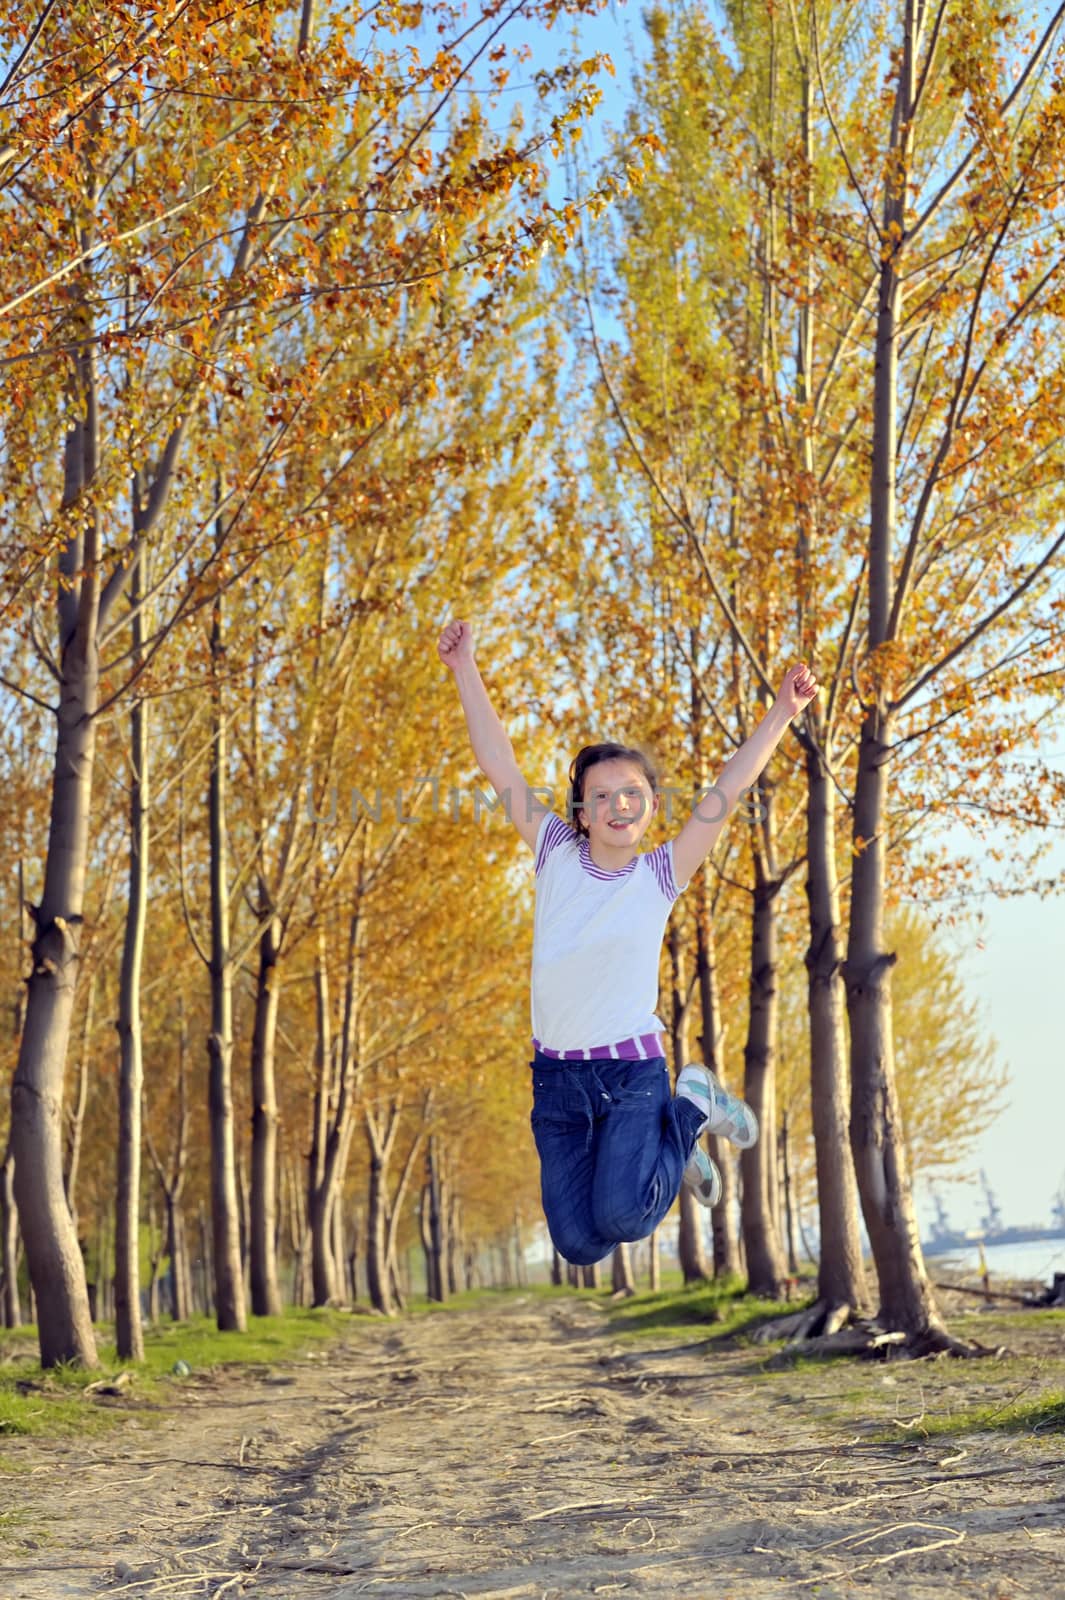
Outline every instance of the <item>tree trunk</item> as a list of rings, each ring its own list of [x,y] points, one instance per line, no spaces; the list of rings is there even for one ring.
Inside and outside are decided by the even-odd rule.
[[[388,1271],[392,1297],[400,1312],[405,1311],[409,1290],[409,1262],[407,1275],[408,1281],[406,1287],[401,1280],[400,1269],[395,1257],[390,1256]]]
[[[348,1256],[348,1269],[352,1302],[358,1303],[360,1295],[360,1280],[359,1261],[363,1227],[361,1208],[357,1207],[353,1209],[350,1232],[350,1248]]]
[[[721,1024],[712,908],[710,893],[710,864],[706,861],[696,873],[692,893],[696,938],[696,979],[700,1005],[701,1033],[699,1044],[703,1063],[715,1073],[723,1084],[727,1083],[723,1052],[724,1030]],[[721,1175],[723,1196],[711,1214],[711,1226],[714,1275],[738,1275],[740,1267],[736,1199],[736,1167],[730,1150],[719,1137],[707,1135],[707,1148]],[[699,679],[693,671],[690,683],[691,737],[693,766],[701,787],[707,782],[705,727],[707,709]],[[701,647],[700,629],[693,627],[688,631],[691,662],[698,661]]]
[[[809,944],[806,955],[810,1036],[811,1100],[816,1167],[820,1238],[818,1295],[829,1309],[845,1305],[862,1310],[868,1305],[869,1295],[863,1263],[856,1182],[848,1132],[850,1097],[836,854],[835,806],[831,779],[819,750],[811,743],[806,752],[808,863],[806,887],[809,917]]]
[[[239,1243],[242,1277],[242,1281],[246,1282],[248,1269],[250,1242],[250,1197],[244,1144],[239,1140],[236,1144],[235,1161],[239,1232]]]
[[[389,1281],[389,1252],[387,1248],[387,1217],[386,1168],[384,1155],[374,1148],[373,1140],[368,1132],[370,1147],[369,1184],[367,1205],[366,1264],[369,1300],[374,1309],[387,1315],[393,1315],[394,1308]]]
[[[563,1286],[565,1264],[556,1247],[552,1247],[552,1253],[550,1273],[550,1281],[553,1286],[559,1287]],[[473,1287],[469,1280],[470,1274],[467,1273],[467,1287]]]
[[[3,1161],[0,1165],[0,1325],[9,1328],[21,1327],[22,1322],[18,1282],[19,1248],[18,1214],[14,1194],[14,1157],[9,1135]],[[19,973],[21,978],[22,954],[26,940],[26,902],[23,861],[18,862],[16,943],[19,953]],[[15,984],[12,999],[12,1040],[16,1050],[22,1034],[25,1008],[25,983],[20,981]]]
[[[612,1288],[615,1295],[631,1296],[635,1294],[635,1283],[632,1269],[631,1250],[628,1243],[623,1242],[616,1245],[612,1255]]]
[[[77,1189],[88,1089],[90,1052],[95,1012],[96,972],[89,977],[77,1062],[74,1107],[67,1113],[66,1166],[64,1184],[67,1202],[76,1232],[78,1228]]]
[[[895,1084],[890,975],[895,956],[884,949],[883,916],[886,845],[884,803],[891,732],[889,720],[872,711],[863,726],[855,807],[855,856],[845,978],[850,1022],[852,1059],[851,1141],[862,1208],[878,1276],[881,1319],[888,1328],[919,1337],[941,1329],[941,1322],[923,1262],[905,1156],[905,1144]]]
[[[49,839],[42,902],[33,914],[36,928],[23,1033],[11,1095],[11,1145],[15,1162],[14,1187],[28,1267],[36,1303],[41,1364],[46,1367],[68,1362],[94,1369],[97,1359],[83,1262],[63,1185],[62,1096],[65,1061],[80,960],[79,948],[87,857],[99,664],[93,626],[79,629],[63,648]]]
[[[700,1045],[703,1061],[725,1086],[728,1080],[724,1062],[724,1029],[721,1022],[714,930],[707,879],[708,863],[697,873],[695,882],[696,972],[700,1002],[701,1030]],[[722,1198],[711,1214],[711,1224],[715,1275],[739,1276],[741,1269],[736,1221],[736,1167],[727,1143],[714,1135],[707,1140],[710,1153],[722,1176]]]
[[[434,1256],[430,1215],[432,1205],[429,1183],[425,1182],[420,1192],[418,1210],[419,1234],[424,1258],[425,1290],[427,1299],[437,1301],[441,1299],[437,1279],[437,1262]]]
[[[144,1352],[140,1296],[139,1222],[143,1069],[140,992],[147,905],[150,835],[149,809],[148,702],[137,697],[131,709],[129,884],[120,983],[117,1028],[120,1046],[117,1165],[115,1303],[116,1347],[119,1360],[143,1361]],[[135,666],[142,662],[145,633],[144,599],[149,583],[147,546],[143,545],[133,563],[130,584],[133,659]]]
[[[678,1256],[685,1284],[707,1281],[709,1275],[704,1243],[703,1210],[688,1187],[682,1184],[678,1197],[679,1217]],[[672,923],[668,935],[671,976],[671,1041],[675,1078],[689,1058],[688,1027],[690,1007],[684,996],[681,966],[681,946],[679,926]]]
[[[781,1173],[780,1180],[783,1202],[788,1273],[793,1278],[798,1278],[798,1253],[789,1148],[789,1117],[785,1111],[782,1117],[779,1146]]]
[[[148,1292],[148,1319],[151,1325],[156,1326],[160,1319],[160,1304],[159,1287],[160,1271],[164,1245],[158,1230],[154,1194],[148,1199],[148,1222],[150,1274]]]
[[[515,1285],[521,1287],[525,1285],[526,1279],[520,1230],[516,1212],[514,1222],[507,1246],[511,1259]],[[450,1204],[447,1211],[450,1217]]]
[[[389,1202],[385,1188],[386,1235],[386,1257],[391,1261],[396,1261],[398,1234],[406,1192],[420,1151],[433,1096],[431,1089],[426,1095],[423,1102],[423,1129],[418,1130],[412,1139],[401,1167],[394,1194]],[[399,1127],[400,1110],[397,1102],[390,1107],[388,1126],[382,1148],[386,1154],[393,1150]]]
[[[343,1256],[334,1249],[334,1236],[341,1221],[339,1210],[353,1131],[354,1096],[359,1068],[361,946],[364,932],[361,915],[362,888],[361,877],[349,923],[343,1024],[339,1044],[339,1059],[332,1073],[328,1066],[335,1056],[328,1033],[326,950],[323,931],[318,952],[319,1034],[319,1091],[316,1097],[310,1204],[312,1219],[315,1305],[337,1300],[343,1272]],[[333,1083],[331,1096],[325,1089],[328,1082]]]
[[[177,1118],[169,1164],[165,1166],[156,1149],[149,1127],[146,1131],[146,1142],[164,1199],[166,1222],[165,1250],[170,1262],[169,1293],[172,1319],[176,1322],[185,1321],[192,1313],[192,1289],[185,1220],[181,1204],[186,1172],[188,1141],[188,1105],[187,1082],[188,1039],[184,1000],[179,994],[178,1093]]]
[[[429,1137],[426,1164],[426,1189],[428,1200],[429,1249],[432,1267],[432,1287],[429,1292],[429,1298],[442,1302],[447,1299],[445,1222],[444,1207],[442,1201],[442,1182],[440,1168],[440,1155],[438,1137],[434,1134]]]
[[[14,1159],[9,1145],[0,1169],[0,1315],[4,1328],[16,1328],[21,1326],[21,1310],[18,1286],[18,1216],[14,1198]]]
[[[449,1197],[447,1224],[447,1277],[449,1293],[453,1295],[459,1293],[462,1286],[460,1265],[463,1254],[462,1207],[457,1195],[453,1193]],[[520,1224],[515,1216],[516,1250],[522,1252]]]
[[[352,1297],[348,1285],[348,1257],[343,1199],[342,1193],[337,1191],[332,1208],[332,1231],[331,1246],[336,1274],[338,1304],[349,1305]]]
[[[275,1045],[280,993],[279,978],[279,920],[269,916],[259,938],[257,980],[251,1054],[252,1134],[250,1217],[250,1285],[252,1310],[257,1315],[277,1316],[283,1311],[277,1267],[277,1147],[278,1115],[275,1075]]]
[[[246,1323],[235,1165],[235,1139],[232,1094],[232,994],[233,972],[230,954],[226,820],[228,743],[225,716],[221,700],[220,677],[224,655],[221,599],[216,597],[212,616],[211,653],[216,675],[213,691],[213,717],[208,796],[210,851],[211,932],[210,976],[211,988],[211,1027],[208,1040],[212,1233],[216,1322],[221,1331],[245,1331]]]
[[[95,1320],[110,1320],[110,1310],[113,1293],[112,1255],[108,1230],[109,1214],[102,1196],[97,1199],[96,1216],[95,1220],[97,1273]]]
[[[743,1184],[741,1213],[749,1292],[767,1298],[778,1298],[783,1291],[784,1263],[772,1202],[775,1185],[776,1150],[773,1089],[777,1007],[777,916],[779,883],[768,875],[762,850],[755,846],[755,883],[751,937],[751,964],[748,1035],[745,1051],[745,1097],[758,1119],[760,1134],[757,1144],[741,1152],[740,1160]]]
[[[312,1301],[317,1307],[335,1303],[337,1296],[336,1272],[332,1252],[331,1214],[332,1198],[331,1186],[327,1182],[328,1147],[330,1135],[330,1100],[334,1074],[332,1029],[330,1011],[326,929],[323,923],[319,926],[315,964],[316,1019],[317,1023],[315,1089],[307,1200],[311,1253]]]
[[[191,1314],[190,1275],[184,1214],[179,1199],[170,1192],[165,1195],[166,1215],[166,1247],[170,1262],[170,1294],[172,1319],[176,1322],[186,1321]]]
[[[289,1222],[289,1244],[292,1260],[292,1284],[291,1297],[293,1305],[306,1306],[309,1300],[309,1264],[307,1259],[308,1233],[306,1222],[306,1188],[302,1182],[295,1162],[288,1162],[283,1168],[283,1191],[288,1196],[287,1211]]]
[[[211,1246],[210,1235],[203,1205],[198,1208],[197,1218],[199,1242],[199,1289],[201,1313],[205,1316],[210,1315],[212,1308],[211,1285],[213,1277],[211,1258]]]
[[[339,1298],[336,1265],[333,1254],[332,1196],[321,1189],[310,1196],[309,1238],[311,1255],[312,1304],[318,1307],[337,1304]]]
[[[707,1282],[711,1275],[705,1247],[706,1212],[686,1185],[682,1185],[678,1195],[678,1232],[677,1241],[678,1261],[685,1285]]]
[[[656,1228],[650,1236],[648,1242],[648,1259],[649,1287],[652,1292],[658,1292],[661,1287],[661,1258],[659,1229]]]
[[[886,805],[893,734],[888,687],[878,671],[877,651],[891,643],[898,431],[898,371],[906,194],[913,139],[912,108],[916,82],[919,25],[910,2],[905,11],[905,41],[900,55],[892,133],[892,157],[901,180],[887,186],[883,234],[889,242],[880,270],[873,393],[873,426],[867,578],[868,600],[867,637],[872,683],[860,737],[853,821],[854,858],[848,946],[844,972],[851,1036],[851,1140],[863,1213],[878,1275],[881,1321],[916,1338],[942,1330],[940,1318],[925,1270],[916,1224],[895,1083],[890,974],[895,957],[884,948],[883,924],[887,847]]]
[[[71,1020],[80,967],[80,944],[88,853],[99,680],[98,622],[100,606],[99,525],[90,496],[98,465],[98,420],[96,372],[92,341],[86,338],[74,360],[75,374],[64,446],[62,508],[75,528],[60,555],[57,596],[60,678],[51,795],[51,810],[42,900],[33,913],[35,931],[23,1029],[11,1095],[11,1147],[15,1160],[14,1188],[37,1315],[41,1363],[47,1367],[68,1361],[92,1368],[98,1364],[84,1266],[63,1185],[62,1114],[63,1081]],[[95,206],[96,183],[86,166],[86,213]],[[87,333],[91,319],[83,300],[79,317]],[[91,223],[77,230],[87,245]]]

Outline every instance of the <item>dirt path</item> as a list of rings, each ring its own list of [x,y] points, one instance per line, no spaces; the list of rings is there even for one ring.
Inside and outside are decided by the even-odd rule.
[[[891,1398],[892,1370],[838,1365],[768,1373],[750,1348],[720,1352],[663,1338],[639,1352],[611,1341],[603,1310],[586,1300],[504,1299],[488,1307],[369,1328],[347,1348],[279,1372],[232,1372],[184,1388],[181,1404],[150,1429],[131,1424],[102,1440],[47,1445],[17,1440],[3,1452],[16,1471],[0,1480],[0,1592],[1,1600],[56,1600],[105,1594],[132,1598],[253,1595],[256,1600],[346,1600],[359,1595],[558,1599],[587,1595],[765,1600],[768,1596],[887,1596],[897,1600],[996,1600],[1065,1594],[1065,1443],[1061,1434],[920,1440],[904,1427],[887,1443],[854,1426],[856,1384],[874,1387],[880,1428],[894,1405],[909,1418],[920,1399],[920,1376],[905,1378],[905,1402]],[[965,1364],[958,1381],[970,1393],[982,1364]]]

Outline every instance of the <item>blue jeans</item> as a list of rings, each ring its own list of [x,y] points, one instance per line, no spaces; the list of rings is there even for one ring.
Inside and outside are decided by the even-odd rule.
[[[684,1170],[704,1119],[698,1108],[687,1099],[673,1099],[665,1059],[566,1061],[544,1056],[538,1050],[531,1065],[534,1091],[531,1124],[541,1164],[542,1203],[552,1241],[563,1258],[576,1265],[590,1265],[608,1255],[618,1243],[635,1241],[651,1234],[676,1199]]]

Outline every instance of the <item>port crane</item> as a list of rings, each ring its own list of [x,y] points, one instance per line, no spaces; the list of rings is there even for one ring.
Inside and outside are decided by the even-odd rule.
[[[985,1169],[980,1170],[980,1180],[984,1193],[987,1209],[986,1213],[980,1220],[981,1229],[986,1234],[993,1234],[1003,1231],[1003,1220],[1002,1213],[994,1193],[991,1188]]]

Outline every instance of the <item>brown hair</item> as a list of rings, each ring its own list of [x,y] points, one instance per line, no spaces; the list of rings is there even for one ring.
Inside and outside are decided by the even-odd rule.
[[[658,775],[653,763],[643,751],[613,742],[602,742],[583,747],[571,763],[569,775],[570,785],[567,797],[567,818],[577,834],[587,838],[589,832],[577,815],[584,801],[584,780],[588,769],[601,762],[616,760],[626,760],[638,767],[650,786],[652,795],[658,795]]]

